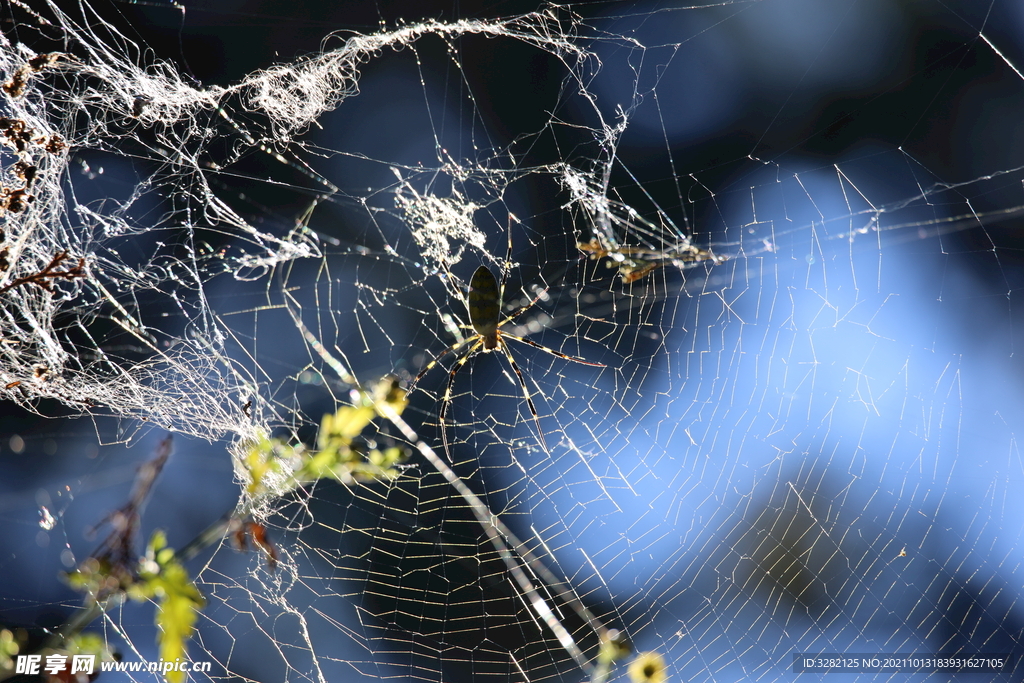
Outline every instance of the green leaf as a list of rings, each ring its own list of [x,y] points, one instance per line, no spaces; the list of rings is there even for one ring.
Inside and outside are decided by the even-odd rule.
[[[151,538],[140,576],[140,581],[128,592],[134,599],[153,598],[157,601],[156,623],[159,628],[158,641],[161,659],[170,662],[187,657],[187,643],[192,635],[198,611],[205,605],[205,600],[189,578],[187,571],[176,558],[172,549],[166,547],[166,537],[162,531],[156,530]],[[185,683],[185,671],[168,671],[164,674],[169,683]]]
[[[161,659],[168,662],[186,658],[186,645],[193,632],[198,610],[205,604],[199,592],[189,580],[188,575],[179,563],[165,568],[165,579],[156,617],[156,622],[161,631],[158,637]],[[183,683],[186,674],[180,671],[167,671],[166,676],[170,683]]]
[[[278,455],[278,450],[283,448],[291,451],[280,439],[272,439],[264,434],[250,444],[244,460],[250,479],[247,490],[250,495],[256,495],[265,489],[265,478],[268,473],[280,471],[280,461]]]
[[[372,395],[370,399],[378,413],[385,416],[380,410],[381,405],[386,405],[397,414],[400,415],[408,404],[407,393],[396,376],[390,375],[383,378],[375,385]]]
[[[322,420],[318,444],[321,450],[341,445],[346,446],[365,429],[376,414],[372,405],[363,405],[361,406],[342,406],[334,415],[326,414]]]
[[[13,632],[7,629],[2,629],[0,632],[0,674],[0,678],[5,678],[7,672],[13,672],[14,668],[14,658],[19,651],[19,645],[14,636]]]

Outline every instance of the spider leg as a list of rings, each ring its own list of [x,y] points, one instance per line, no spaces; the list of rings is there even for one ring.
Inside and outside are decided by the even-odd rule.
[[[578,357],[565,354],[554,350],[531,340],[504,332],[501,332],[501,337],[507,337],[541,350],[554,356],[581,364],[596,367],[607,367],[606,365],[585,360]]]
[[[546,453],[550,453],[544,435],[539,419],[538,413],[530,393],[524,376],[507,346],[499,335],[499,345],[510,364],[517,377],[525,399],[530,410],[534,421],[541,446]]]
[[[507,232],[508,239],[507,250],[499,288],[499,305],[505,306],[505,289],[512,262],[511,260],[512,252],[512,225],[513,219],[517,224],[519,221],[511,212],[509,215],[509,224]],[[502,319],[498,325],[499,328],[512,320],[520,314],[533,306],[546,295],[549,288],[545,286],[532,300],[525,304],[518,307]]]
[[[511,321],[519,315],[533,306],[546,295],[549,288],[545,287],[528,303],[518,307],[503,319],[499,324],[499,328]]]
[[[469,342],[474,341],[475,337],[469,337],[446,348],[437,354],[414,378],[407,388],[407,394],[412,394],[421,378],[427,374],[430,370],[438,364],[438,362],[448,354],[457,350]]]
[[[457,374],[466,363],[471,356],[482,346],[482,341],[476,338],[476,343],[452,366],[443,396],[441,400],[441,405],[439,413],[439,427],[441,432],[443,448],[445,454],[449,462],[452,462],[446,427],[446,418],[451,402],[451,397],[455,379]],[[448,347],[451,350],[455,347]]]

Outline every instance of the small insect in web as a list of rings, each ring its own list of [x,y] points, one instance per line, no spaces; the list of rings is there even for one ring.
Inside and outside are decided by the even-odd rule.
[[[589,254],[591,260],[608,259],[608,266],[617,265],[623,284],[629,284],[640,279],[649,273],[668,264],[677,264],[694,263],[707,260],[716,265],[725,261],[725,257],[716,255],[709,251],[700,249],[686,241],[678,246],[662,251],[646,248],[630,247],[607,243],[607,239],[594,239],[589,242],[578,242],[577,247],[583,252]]]
[[[542,449],[548,450],[539,416],[525,377],[505,341],[511,339],[530,346],[562,359],[593,367],[607,367],[604,365],[560,352],[523,337],[503,331],[503,327],[534,306],[546,293],[547,289],[542,290],[535,298],[507,315],[502,315],[506,284],[512,264],[511,218],[510,218],[507,253],[503,263],[500,282],[486,265],[480,265],[474,273],[464,302],[467,308],[470,324],[459,326],[472,331],[469,336],[456,342],[438,353],[426,364],[409,385],[408,394],[412,393],[419,381],[450,353],[461,354],[451,367],[446,387],[441,399],[439,422],[445,454],[450,454],[445,421],[451,404],[453,387],[457,374],[474,355],[498,350],[504,355],[516,376],[524,399],[530,411]]]
[[[728,258],[696,246],[687,232],[679,229],[663,211],[657,208],[657,223],[647,220],[631,205],[608,198],[604,189],[589,186],[586,181],[578,180],[571,184],[576,185],[577,202],[586,214],[587,221],[593,226],[593,238],[588,242],[577,241],[577,248],[593,260],[607,259],[606,266],[618,268],[623,284],[631,284],[660,268],[670,265],[685,269],[687,265],[705,261],[713,265],[721,264]]]

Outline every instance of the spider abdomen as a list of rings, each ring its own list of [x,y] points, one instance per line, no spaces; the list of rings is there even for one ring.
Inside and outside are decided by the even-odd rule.
[[[497,281],[492,272],[485,266],[481,265],[475,272],[471,280],[467,300],[470,322],[474,330],[480,336],[484,352],[498,348],[498,330],[501,314],[501,295]]]

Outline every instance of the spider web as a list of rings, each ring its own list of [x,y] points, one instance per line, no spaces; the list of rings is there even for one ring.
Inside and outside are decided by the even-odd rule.
[[[1014,125],[1024,94],[1022,44],[1009,28],[1024,18],[1011,4],[767,1],[678,7],[600,3],[442,18],[384,17],[383,27],[290,19],[320,31],[320,48],[205,86],[98,7],[6,1],[0,75],[23,74],[24,91],[0,95],[0,115],[33,131],[5,133],[0,385],[10,403],[44,416],[86,415],[104,443],[101,457],[74,456],[82,422],[36,430],[8,422],[3,465],[10,470],[4,572],[20,590],[3,594],[4,626],[52,626],[82,604],[57,578],[92,551],[81,532],[126,498],[136,453],[120,447],[178,434],[177,451],[142,526],[166,528],[179,548],[233,507],[267,525],[280,556],[277,568],[220,540],[187,565],[205,599],[189,657],[215,663],[209,680],[628,680],[629,657],[603,672],[598,656],[612,629],[664,660],[669,681],[788,681],[795,653],[1015,653],[1021,638],[1021,462],[1015,429],[1022,406],[1016,337],[1023,171]],[[603,367],[584,366],[511,339],[506,343],[538,413],[535,420],[505,354],[449,352],[418,382],[400,419],[378,419],[365,447],[403,445],[411,454],[395,479],[316,483],[255,501],[246,495],[245,445],[264,434],[314,444],[321,418],[387,375],[407,383],[443,351],[477,334],[469,324],[468,281],[481,264],[506,283],[501,331]],[[124,604],[92,626],[127,659],[156,660],[151,607]],[[183,5],[117,6],[130,16],[172,17],[180,36],[202,24],[205,8]],[[30,472],[19,459],[24,452],[63,455]],[[86,277],[43,277],[83,258]],[[288,25],[289,15],[232,12]],[[9,204],[19,187],[35,198],[23,208]],[[901,680],[903,673],[861,673],[863,679]],[[1019,680],[1016,663],[992,679]]]

